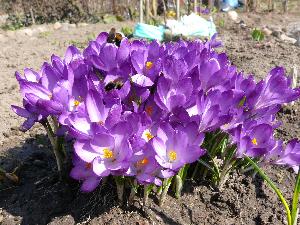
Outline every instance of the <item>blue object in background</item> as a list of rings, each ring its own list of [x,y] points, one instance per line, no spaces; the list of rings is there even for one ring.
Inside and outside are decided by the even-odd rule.
[[[238,4],[238,0],[223,0],[224,3],[233,8],[234,8],[238,7],[239,3]]]
[[[162,26],[155,26],[142,23],[137,23],[135,27],[133,35],[134,35],[134,37],[144,38],[152,40],[156,40],[161,41],[163,40],[165,28]]]

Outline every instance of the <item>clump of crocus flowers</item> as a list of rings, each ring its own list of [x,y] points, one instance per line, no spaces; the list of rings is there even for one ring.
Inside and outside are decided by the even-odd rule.
[[[135,188],[144,184],[145,199],[153,187],[158,185],[158,192],[164,197],[173,179],[176,184],[177,197],[189,169],[193,169],[193,177],[198,176],[201,171],[204,178],[210,170],[217,184],[222,184],[226,174],[236,167],[236,161],[248,159],[255,164],[274,164],[283,165],[297,169],[300,163],[300,143],[296,140],[290,141],[285,147],[282,141],[274,139],[274,130],[280,125],[275,116],[283,104],[297,100],[300,96],[300,89],[291,89],[291,79],[286,76],[283,68],[279,67],[272,69],[264,80],[256,82],[252,76],[246,76],[230,63],[225,53],[219,53],[214,50],[220,45],[215,36],[211,40],[204,42],[199,40],[160,44],[156,41],[130,40],[124,38],[115,43],[108,43],[108,33],[101,33],[95,41],[91,41],[86,49],[81,52],[73,45],[68,48],[63,59],[53,54],[50,63],[45,62],[40,71],[25,68],[24,76],[17,72],[16,77],[19,82],[23,100],[23,107],[11,106],[19,116],[26,118],[21,130],[27,131],[37,122],[41,123],[46,129],[53,147],[59,171],[63,169],[63,161],[65,156],[63,140],[67,138],[74,141],[73,168],[70,173],[71,177],[82,182],[81,190],[85,192],[93,191],[107,176],[113,176],[116,180],[119,199],[123,198],[124,179],[128,179]],[[206,166],[206,171],[198,166]]]

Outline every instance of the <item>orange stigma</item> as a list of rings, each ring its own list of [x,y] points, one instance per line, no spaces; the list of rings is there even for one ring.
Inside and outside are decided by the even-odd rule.
[[[151,106],[147,106],[145,110],[147,114],[147,115],[151,116],[153,112],[153,107]]]
[[[153,63],[151,61],[147,61],[146,63],[146,67],[148,71],[149,70],[153,67]]]
[[[92,164],[90,163],[86,163],[85,166],[86,169],[88,170],[92,168]]]
[[[146,165],[150,162],[149,161],[147,158],[143,158],[143,159],[138,161],[137,163],[137,167],[141,167]]]

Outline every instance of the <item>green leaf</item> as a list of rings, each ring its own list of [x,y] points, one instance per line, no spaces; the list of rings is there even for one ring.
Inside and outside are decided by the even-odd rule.
[[[283,196],[281,192],[278,188],[272,181],[264,172],[255,162],[246,155],[244,155],[245,158],[253,167],[275,192],[282,203],[284,205],[286,212],[287,219],[288,225],[293,225],[292,221],[291,212],[288,204],[286,200]]]
[[[253,40],[258,41],[262,41],[264,38],[264,33],[260,30],[255,28],[252,32],[251,35],[253,39]]]
[[[244,106],[246,100],[246,96],[244,96],[240,101],[238,105],[238,107],[240,107]]]
[[[183,185],[183,183],[182,178],[178,175],[176,175],[175,178],[175,183],[176,187],[175,196],[177,199],[180,198]]]
[[[300,189],[300,170],[299,170],[297,175],[295,187],[292,201],[292,220],[293,224],[297,224],[298,214],[299,208],[298,210],[298,205]]]

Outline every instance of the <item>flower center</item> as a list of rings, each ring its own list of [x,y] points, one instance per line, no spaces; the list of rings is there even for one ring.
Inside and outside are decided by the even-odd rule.
[[[154,137],[151,133],[149,129],[145,129],[142,134],[142,138],[146,141],[148,142],[149,141]]]
[[[171,161],[175,161],[177,157],[177,153],[175,151],[171,150],[168,154],[168,156],[170,160]]]
[[[147,114],[147,115],[151,116],[153,112],[153,107],[151,106],[147,106],[145,110]]]
[[[86,169],[88,170],[92,168],[92,164],[90,163],[86,163],[85,166]]]
[[[98,123],[99,125],[103,126],[104,124],[104,122],[100,120]]]
[[[253,137],[252,142],[254,145],[258,145],[257,140],[258,139],[254,138]]]
[[[150,132],[146,132],[146,134],[145,134],[148,140],[150,140],[154,137]]]
[[[74,101],[74,106],[77,106],[81,103],[77,100]]]
[[[147,165],[149,161],[147,158],[143,158],[143,159],[138,161],[137,163],[137,167],[141,167]]]
[[[151,61],[147,61],[146,63],[146,67],[148,71],[149,70],[153,67],[153,63]]]
[[[107,159],[113,158],[114,156],[113,152],[109,149],[108,148],[104,148],[106,149],[103,149],[103,157]]]

